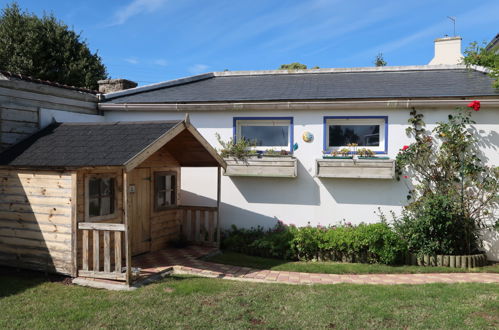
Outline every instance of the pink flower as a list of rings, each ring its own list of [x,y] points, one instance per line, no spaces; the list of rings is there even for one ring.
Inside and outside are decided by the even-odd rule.
[[[471,102],[467,105],[469,108],[473,108],[474,111],[479,111],[481,106],[480,101],[476,101],[476,100]]]
[[[404,151],[408,149],[410,147],[406,145],[404,145],[401,150]]]

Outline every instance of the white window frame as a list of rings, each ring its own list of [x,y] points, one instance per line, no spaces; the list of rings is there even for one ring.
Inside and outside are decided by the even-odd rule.
[[[325,117],[325,137],[324,150],[331,151],[337,151],[343,148],[350,148],[347,146],[336,146],[334,147],[329,145],[329,127],[332,125],[378,125],[380,126],[379,135],[379,146],[359,146],[356,148],[365,148],[369,149],[378,154],[383,154],[387,153],[387,145],[386,141],[387,137],[387,117],[383,117],[379,117],[365,118],[357,118],[353,117],[343,118]]]
[[[273,149],[277,151],[284,150],[291,151],[292,145],[293,131],[292,133],[293,122],[291,118],[281,119],[253,119],[247,118],[241,119],[235,118],[235,139],[237,140],[241,139],[241,128],[244,126],[288,126],[288,141],[287,145],[283,146],[257,146],[251,147],[252,150],[263,151],[270,149]]]

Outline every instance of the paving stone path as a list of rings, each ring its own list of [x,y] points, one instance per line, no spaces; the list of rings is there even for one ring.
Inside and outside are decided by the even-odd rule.
[[[244,267],[226,265],[205,261],[198,258],[217,252],[214,248],[191,246],[184,249],[166,249],[134,258],[133,264],[141,267],[141,276],[145,277],[163,272],[173,267],[175,273],[190,274],[207,277],[259,282],[297,284],[331,284],[344,283],[367,284],[411,284],[476,282],[485,283],[499,283],[499,274],[489,273],[442,273],[420,274],[372,274],[354,275],[324,274],[266,270],[261,270]]]

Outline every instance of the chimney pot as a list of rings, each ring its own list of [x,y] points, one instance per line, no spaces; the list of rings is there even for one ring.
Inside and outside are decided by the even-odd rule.
[[[458,64],[462,61],[463,56],[461,52],[461,44],[462,38],[457,36],[458,37],[449,37],[439,38],[435,40],[435,54],[433,59],[429,63],[429,65],[451,65]]]
[[[99,80],[98,82],[99,88],[99,92],[104,94],[109,93],[115,92],[128,89],[137,87],[137,83],[133,81],[125,79],[106,79],[104,80]]]

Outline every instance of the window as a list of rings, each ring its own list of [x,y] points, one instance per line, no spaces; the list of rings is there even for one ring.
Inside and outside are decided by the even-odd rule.
[[[293,122],[292,118],[288,117],[262,118],[253,118],[249,117],[241,118],[234,118],[234,136],[236,140],[242,139],[243,138],[256,144],[255,150],[275,149],[278,150],[286,149],[291,151],[293,143]]]
[[[325,129],[325,137],[324,150],[336,150],[347,147],[348,144],[357,143],[359,148],[367,148],[377,153],[387,153],[387,123],[388,117],[384,116],[375,116],[371,117],[324,117]]]
[[[155,197],[155,210],[160,211],[171,207],[176,205],[176,173],[172,172],[155,172],[155,181],[154,185]]]
[[[88,178],[87,187],[88,208],[87,213],[89,218],[112,216],[115,212],[116,201],[115,198],[115,186],[116,182],[115,178],[107,176],[108,177],[100,176],[92,176]]]

